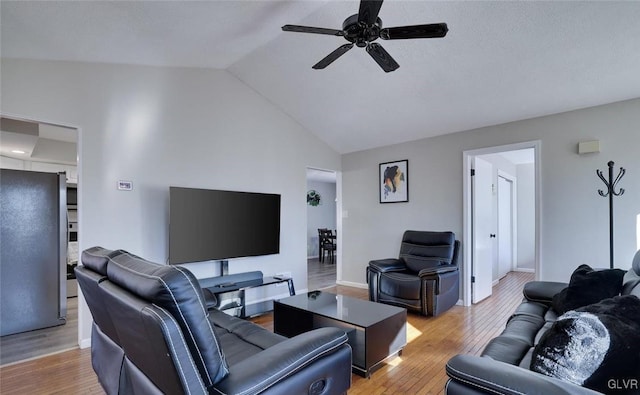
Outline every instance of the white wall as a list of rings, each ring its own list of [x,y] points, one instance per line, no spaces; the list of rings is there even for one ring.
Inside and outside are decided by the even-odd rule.
[[[365,285],[365,269],[369,260],[397,256],[402,233],[405,229],[450,230],[462,236],[462,151],[536,140],[541,140],[541,253],[540,278],[546,280],[567,280],[574,269],[583,263],[601,267],[608,266],[608,202],[596,192],[604,186],[595,174],[596,169],[606,170],[609,159],[627,168],[627,176],[619,183],[627,192],[616,200],[616,267],[628,268],[636,248],[636,218],[640,212],[640,156],[637,148],[640,144],[640,98],[602,106],[430,138],[386,147],[343,155],[343,210],[348,210],[349,217],[343,219],[343,281]],[[379,204],[377,192],[378,163],[409,158],[409,203]],[[576,153],[578,141],[601,140],[602,153],[580,156]],[[462,248],[466,248],[467,241],[462,239]]]
[[[317,191],[321,197],[321,201],[320,205],[316,206],[307,205],[307,255],[309,258],[318,257],[318,228],[327,228],[332,230],[336,230],[336,184],[316,181],[308,181],[307,186],[307,191],[312,189]]]
[[[499,234],[498,227],[499,214],[498,197],[498,182],[499,172],[503,172],[514,177],[516,176],[516,167],[514,163],[508,160],[503,156],[499,154],[488,154],[478,156],[493,165],[492,181],[493,185],[492,202],[493,216],[492,233]],[[499,245],[498,238],[492,238],[493,246],[492,279],[495,284],[499,279]]]
[[[531,164],[519,164],[516,166],[517,176],[517,236],[517,250],[516,265],[517,269],[535,270],[535,166],[532,162]]]
[[[230,273],[261,269],[266,274],[292,271],[297,291],[306,289],[306,167],[340,170],[340,158],[338,154],[228,72],[208,69],[171,68],[1,59],[2,110],[3,114],[79,128],[79,182],[81,250],[96,245],[114,249],[121,248],[156,262],[165,262],[168,255],[168,189],[169,185],[233,190],[278,193],[282,195],[280,255],[233,260],[229,265]],[[88,343],[91,318],[85,305],[80,308],[80,337],[84,346]],[[200,276],[215,274],[214,265],[208,263],[189,266]],[[117,180],[133,181],[133,191],[125,192],[116,190]]]

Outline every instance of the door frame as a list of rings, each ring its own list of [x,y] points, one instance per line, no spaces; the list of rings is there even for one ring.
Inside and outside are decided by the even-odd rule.
[[[308,165],[305,168],[305,172],[308,170],[318,170],[318,171],[334,173],[335,175],[336,201],[336,208],[335,212],[336,220],[336,233],[337,231],[336,243],[339,247],[343,245],[342,241],[343,233],[342,229],[343,225],[343,219],[342,196],[343,191],[342,180],[342,172],[339,170],[325,168]],[[342,281],[343,274],[342,257],[342,247],[336,249],[335,261],[336,275],[336,284]],[[305,230],[308,222],[308,217],[305,213]],[[308,178],[306,178],[306,183],[308,183]],[[308,278],[308,272],[307,274],[307,280]]]
[[[83,218],[84,207],[83,200],[83,188],[84,182],[81,182],[83,175],[83,165],[82,156],[84,140],[83,137],[83,128],[76,124],[56,121],[35,116],[28,116],[7,112],[0,112],[0,116],[30,122],[35,122],[77,130],[76,153],[77,183],[78,184],[77,193],[78,204],[77,217],[78,229],[84,229]],[[77,329],[77,344],[80,349],[84,349],[91,346],[91,328],[92,316],[90,312],[83,293],[78,290],[77,295],[78,304]],[[78,249],[80,254],[83,249],[83,233],[79,231],[78,238]]]
[[[541,141],[538,140],[524,142],[463,151],[463,231],[462,240],[463,246],[468,246],[468,248],[463,248],[462,279],[462,302],[464,306],[471,306],[471,296],[472,254],[473,254],[472,243],[473,238],[471,214],[472,214],[471,205],[472,201],[471,196],[471,171],[474,157],[477,156],[530,148],[534,148],[535,196],[535,278],[539,281],[540,265],[541,237],[540,238],[541,220],[542,217],[541,212]]]

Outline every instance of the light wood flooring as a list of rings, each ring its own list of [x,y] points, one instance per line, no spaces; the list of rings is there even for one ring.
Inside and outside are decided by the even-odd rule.
[[[41,356],[78,347],[78,297],[67,298],[67,322],[63,325],[4,336],[0,337],[0,365],[3,365]]]
[[[491,297],[472,307],[455,306],[438,317],[424,317],[412,313],[408,314],[407,336],[408,342],[401,356],[389,360],[368,379],[352,374],[352,386],[348,393],[353,395],[396,394],[443,394],[446,381],[445,365],[447,360],[455,354],[479,354],[487,342],[502,331],[507,320],[522,299],[522,288],[525,283],[534,279],[534,274],[511,272],[495,286]],[[0,367],[0,392],[4,394],[104,394],[91,367],[91,349],[76,349],[13,365]],[[325,291],[367,299],[367,290],[341,286],[336,286]],[[273,331],[273,314],[265,314],[251,320]]]

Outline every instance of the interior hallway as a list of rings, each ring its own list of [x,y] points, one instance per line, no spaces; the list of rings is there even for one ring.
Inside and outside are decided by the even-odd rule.
[[[336,265],[328,263],[326,258],[322,263],[316,258],[310,258],[308,261],[308,290],[312,291],[334,286],[336,285]]]

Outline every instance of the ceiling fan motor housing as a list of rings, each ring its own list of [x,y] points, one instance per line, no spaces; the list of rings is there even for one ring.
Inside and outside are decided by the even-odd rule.
[[[358,22],[358,14],[354,14],[346,19],[343,23],[344,38],[360,47],[366,47],[367,43],[374,41],[380,37],[380,30],[382,27],[382,20],[377,16],[376,21],[373,25],[368,25],[363,22]]]

